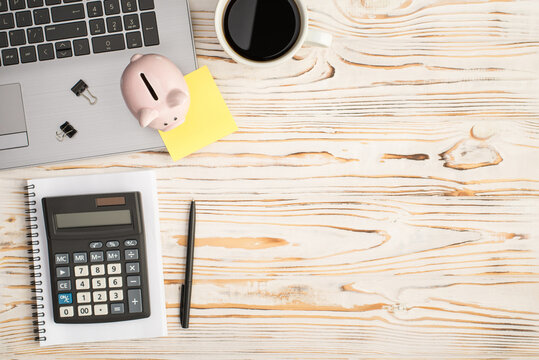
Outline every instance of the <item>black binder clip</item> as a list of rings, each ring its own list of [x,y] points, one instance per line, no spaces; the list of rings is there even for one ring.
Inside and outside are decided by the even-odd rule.
[[[63,141],[66,137],[71,138],[77,133],[77,130],[67,121],[61,125],[59,130],[56,131],[56,137],[58,141]]]
[[[79,80],[71,89],[72,92],[77,96],[81,96],[81,95],[89,101],[90,105],[95,105],[97,101],[97,98],[89,91],[88,86],[83,80]],[[88,93],[88,95],[85,94]]]

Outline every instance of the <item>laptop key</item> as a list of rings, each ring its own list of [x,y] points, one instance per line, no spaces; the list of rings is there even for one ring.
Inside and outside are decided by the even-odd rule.
[[[45,27],[45,34],[47,41],[63,40],[66,39],[87,36],[87,29],[85,20],[84,21],[76,22],[62,24],[50,25]]]
[[[10,42],[11,46],[17,46],[26,44],[26,39],[24,30],[13,30],[9,32],[9,34]]]
[[[22,27],[31,26],[32,24],[32,14],[31,12],[27,10],[28,11],[23,11],[15,13],[17,27]]]
[[[13,28],[15,27],[14,18],[12,13],[8,13],[4,14],[0,14],[0,30],[3,30]]]
[[[46,8],[42,9],[37,9],[33,10],[34,21],[35,25],[39,25],[46,24],[50,23],[50,17],[49,10]]]
[[[40,61],[42,61],[54,59],[54,52],[53,45],[49,43],[45,44],[42,44],[37,46],[38,57]]]
[[[58,59],[63,58],[71,57],[73,55],[72,52],[71,44],[68,40],[67,42],[60,42],[55,44],[56,52],[56,56]]]
[[[120,16],[115,16],[117,17],[111,17],[107,18],[107,31],[110,33],[122,31],[122,20]]]
[[[95,37],[92,38],[93,53],[99,53],[113,51],[121,50],[125,49],[125,43],[123,34],[116,34],[114,35],[110,35]]]
[[[105,32],[105,23],[103,19],[94,19],[89,21],[90,31],[91,35],[97,35],[104,34]]]
[[[136,32],[132,32],[126,33],[126,36],[127,46],[129,49],[134,48],[142,47],[142,40],[141,33],[137,31]]]
[[[154,1],[152,0],[139,0],[139,6],[140,10],[149,10],[154,9]]]
[[[103,12],[102,3],[101,1],[93,1],[87,3],[87,11],[88,17],[94,17],[103,16]]]
[[[20,53],[20,57],[21,63],[26,63],[35,62],[37,61],[36,50],[34,46],[25,46],[27,47],[22,47],[19,49]]]
[[[27,29],[27,32],[28,42],[32,44],[37,43],[43,42],[44,41],[44,37],[42,28],[38,27],[36,28],[31,28]]]
[[[119,4],[118,0],[105,0],[104,3],[105,13],[106,15],[110,15],[119,14],[120,12]]]
[[[25,0],[9,0],[10,8],[12,10],[20,10],[25,8],[26,7],[25,2]]]
[[[88,39],[84,38],[85,39],[78,39],[73,41],[73,47],[75,56],[79,56],[86,55],[90,54],[90,48]]]
[[[11,49],[6,49],[2,50],[2,59],[3,65],[7,66],[12,65],[18,64],[19,62],[18,52],[16,48],[9,48]]]
[[[38,7],[42,7],[43,5],[43,0],[27,0],[27,4],[29,8]]]
[[[0,0],[0,12],[3,12],[8,10],[7,0]]]
[[[55,43],[55,47],[57,51],[62,50],[71,49],[71,42],[69,41],[60,41]]]
[[[62,58],[71,57],[72,55],[72,50],[71,48],[67,48],[69,49],[59,50],[57,48],[56,53],[56,57],[58,58]]]
[[[51,8],[52,18],[53,22],[62,22],[76,20],[85,18],[84,8],[83,4],[74,4],[70,5],[59,6]]]
[[[6,32],[0,32],[0,48],[3,48],[8,46],[8,37]]]
[[[122,11],[125,13],[137,11],[137,9],[136,0],[121,0]]]
[[[124,24],[125,30],[132,30],[139,29],[140,25],[139,21],[138,16],[137,14],[133,14],[129,15],[125,15],[123,19],[124,19]]]
[[[159,45],[159,39],[157,26],[156,17],[154,12],[148,12],[140,14],[144,39],[144,45],[148,46]]]
[[[61,0],[45,0],[45,4],[49,6],[52,5],[54,5],[61,4]]]

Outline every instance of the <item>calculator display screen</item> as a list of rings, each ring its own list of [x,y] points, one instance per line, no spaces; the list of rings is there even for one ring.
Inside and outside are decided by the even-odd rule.
[[[131,224],[132,222],[130,210],[116,210],[112,211],[102,211],[86,212],[70,213],[54,214],[57,229],[68,228],[114,225],[122,225]]]

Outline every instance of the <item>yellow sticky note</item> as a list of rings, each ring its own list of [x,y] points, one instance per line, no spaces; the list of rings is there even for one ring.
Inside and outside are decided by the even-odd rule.
[[[191,97],[189,109],[184,123],[173,129],[167,132],[159,132],[170,155],[174,161],[178,160],[232,133],[238,129],[216,84],[207,66],[205,66],[185,76]]]

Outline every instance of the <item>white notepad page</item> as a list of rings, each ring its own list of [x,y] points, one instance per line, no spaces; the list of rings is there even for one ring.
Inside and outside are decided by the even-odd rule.
[[[31,199],[36,201],[35,205],[36,213],[30,216],[37,216],[37,220],[30,223],[37,225],[37,230],[31,230],[39,235],[32,240],[38,240],[39,245],[33,247],[39,248],[39,261],[34,261],[34,265],[40,265],[41,278],[35,280],[42,280],[42,285],[38,287],[43,289],[43,294],[37,294],[43,296],[43,301],[37,301],[45,306],[37,312],[43,312],[44,316],[35,320],[44,320],[44,325],[39,329],[45,329],[45,333],[37,334],[47,339],[40,342],[41,346],[84,342],[105,341],[166,336],[167,332],[164,285],[162,262],[156,183],[154,171],[134,171],[121,173],[61,177],[27,180],[28,185],[34,184],[35,188],[27,191],[36,195]],[[50,283],[49,264],[45,223],[43,217],[42,198],[46,197],[118,192],[136,192],[141,192],[142,210],[144,222],[151,314],[149,318],[116,322],[83,324],[59,324],[54,322]]]

